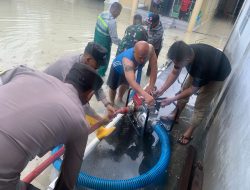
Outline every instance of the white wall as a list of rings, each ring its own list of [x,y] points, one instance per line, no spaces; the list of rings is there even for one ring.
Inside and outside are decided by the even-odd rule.
[[[207,144],[204,163],[204,173],[203,190],[245,190],[250,189],[250,94],[249,96],[250,90],[250,1],[245,1],[245,5],[243,5],[243,9],[239,17],[229,40],[226,46],[225,51],[229,58],[233,67],[228,91],[210,128],[207,140]]]

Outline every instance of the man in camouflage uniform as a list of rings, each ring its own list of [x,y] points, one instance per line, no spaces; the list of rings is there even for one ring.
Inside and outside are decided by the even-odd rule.
[[[136,14],[133,19],[133,25],[128,26],[125,32],[125,34],[121,42],[118,47],[117,51],[116,56],[123,52],[124,51],[130,48],[134,47],[135,43],[139,41],[146,41],[148,40],[148,36],[147,32],[143,26],[142,25],[142,16],[138,14]]]

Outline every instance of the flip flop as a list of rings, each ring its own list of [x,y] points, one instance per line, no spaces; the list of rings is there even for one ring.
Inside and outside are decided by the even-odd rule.
[[[181,135],[181,136],[177,141],[178,143],[182,145],[186,145],[190,143],[190,142],[193,138],[193,136],[189,137],[187,137],[183,135]],[[184,140],[188,141],[185,143],[182,141]]]

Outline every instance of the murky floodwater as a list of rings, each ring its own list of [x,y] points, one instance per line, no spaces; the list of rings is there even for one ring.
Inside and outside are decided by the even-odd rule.
[[[6,67],[21,64],[26,64],[33,67],[41,69],[45,68],[48,64],[52,63],[61,56],[75,52],[82,51],[87,42],[93,40],[94,29],[97,15],[104,10],[104,1],[100,0],[13,0],[0,0],[0,65]],[[179,31],[178,28],[169,29],[165,24],[164,45],[159,59],[160,64],[165,63],[165,57],[168,47],[176,40],[184,39],[189,42],[207,42],[222,48],[224,45],[229,32],[222,32],[222,36],[213,36],[213,34],[209,36],[205,32],[214,27],[214,23],[201,33],[186,35],[184,31]],[[129,24],[130,18],[130,11],[123,9],[121,14],[118,18],[118,33],[119,37],[123,36],[125,29]],[[113,51],[111,55],[111,61],[114,56],[117,46],[113,45]],[[224,28],[220,23],[214,33],[218,34],[218,29]]]
[[[54,62],[59,57],[65,54],[69,54],[77,51],[81,51],[87,42],[93,40],[94,28],[97,16],[103,9],[104,2],[100,0],[47,0],[49,1],[39,0],[34,1],[26,0],[17,1],[4,0],[0,0],[0,64],[6,66],[21,64],[25,64],[39,68],[43,68],[48,64]]]

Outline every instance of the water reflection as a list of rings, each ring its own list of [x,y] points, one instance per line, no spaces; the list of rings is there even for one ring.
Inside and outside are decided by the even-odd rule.
[[[82,51],[87,42],[93,40],[94,31],[97,15],[104,10],[104,4],[103,0],[52,0],[48,1],[40,0],[33,1],[27,0],[17,1],[19,0],[0,0],[0,66],[9,68],[8,67],[20,64],[25,64],[39,69],[43,69],[49,64],[53,63],[60,57],[67,54],[77,53]],[[189,43],[195,43],[200,42],[207,43],[216,47],[223,49],[225,43],[231,29],[232,25],[222,21],[210,22],[202,27],[195,33],[187,33],[183,30],[176,28],[170,28],[167,17],[161,17],[165,27],[163,47],[158,58],[158,66],[163,65],[166,61],[167,50],[174,41],[179,40],[184,40]],[[126,28],[130,23],[130,11],[124,8],[117,20],[118,36],[122,38]],[[97,103],[94,99],[92,101],[96,103],[96,107],[99,113],[103,113],[104,108],[101,103]],[[110,61],[115,57],[117,46],[113,44]],[[144,74],[142,80],[144,86],[148,80]],[[139,10],[140,13],[148,14],[145,11]]]
[[[103,9],[103,1],[91,0],[71,0],[63,1],[59,0],[49,1],[6,1],[0,1],[0,24],[1,28],[0,35],[0,64],[7,66],[21,64],[27,64],[38,68],[42,68],[56,60],[61,55],[77,51],[81,51],[87,42],[93,39],[93,34],[95,23],[97,16]]]
[[[53,62],[59,57],[65,54],[69,54],[76,51],[81,51],[86,43],[93,39],[94,30],[96,19],[99,13],[103,11],[104,7],[104,2],[100,0],[55,0],[45,1],[41,0],[31,1],[25,0],[21,1],[13,0],[1,0],[0,5],[0,64],[6,66],[21,64],[27,64],[42,69],[48,64]],[[224,45],[232,26],[222,21],[217,22],[209,22],[205,25],[195,34],[189,34],[175,28],[170,28],[167,24],[165,25],[164,44],[159,59],[160,66],[165,62],[165,57],[168,47],[176,40],[185,39],[188,43],[201,42],[205,42],[220,48],[223,48]],[[121,14],[118,18],[118,33],[119,37],[123,37],[125,29],[129,24],[130,12],[128,9],[123,9]],[[114,58],[117,46],[113,45],[111,59]],[[218,30],[222,31],[218,35]]]

